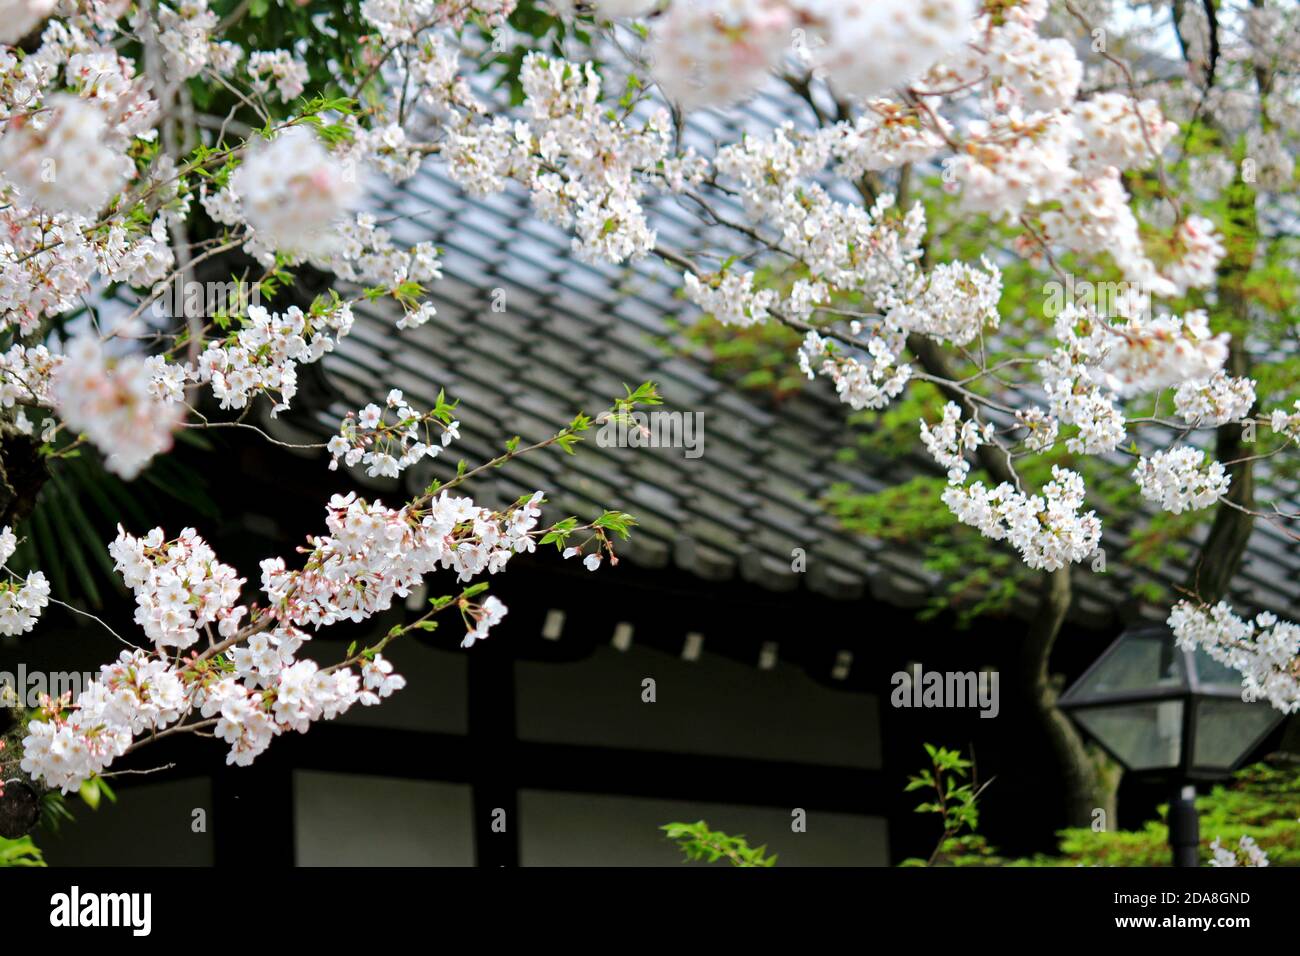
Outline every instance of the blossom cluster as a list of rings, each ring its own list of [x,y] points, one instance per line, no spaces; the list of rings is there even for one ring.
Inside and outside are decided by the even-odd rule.
[[[1300,712],[1300,627],[1268,613],[1260,613],[1252,621],[1238,617],[1225,601],[1210,607],[1182,600],[1172,608],[1167,621],[1180,647],[1192,650],[1203,650],[1214,660],[1239,672],[1241,676],[1243,700],[1265,700],[1284,713]]]
[[[743,327],[763,322],[771,316],[770,309],[779,301],[779,294],[773,289],[755,289],[754,284],[755,276],[753,272],[733,272],[729,271],[702,278],[691,271],[684,276],[684,291],[687,297],[703,311],[724,324]]]
[[[237,632],[247,609],[237,603],[245,580],[237,577],[234,569],[218,561],[211,547],[191,528],[184,529],[176,539],[165,541],[162,529],[156,528],[143,538],[132,536],[119,526],[118,536],[108,547],[123,582],[135,593],[137,605],[135,621],[161,654],[169,647],[184,650],[196,644],[203,629],[214,624],[220,636],[229,637]]]
[[[958,49],[973,32],[974,3],[964,0],[941,3],[914,3],[903,0],[674,0],[652,30],[648,54],[655,77],[667,96],[685,108],[726,105],[751,93],[788,54],[805,58],[845,97],[869,97],[917,78],[946,55]],[[622,16],[644,14],[647,4],[617,4]],[[607,15],[621,15],[606,7]]]
[[[289,102],[301,95],[309,75],[306,64],[294,58],[288,50],[257,51],[250,54],[247,68],[254,89],[259,93],[268,94],[274,89],[282,102]]]
[[[1097,370],[1110,344],[1102,322],[1094,315],[1081,312],[1071,304],[1056,319],[1055,328],[1059,343],[1048,358],[1038,364],[1051,415],[1060,424],[1077,426],[1077,433],[1066,441],[1069,451],[1092,454],[1110,451],[1118,447],[1125,437],[1126,422],[1114,393],[1100,384]],[[1055,434],[1056,428],[1046,426]]]
[[[94,337],[84,336],[73,341],[52,376],[51,397],[55,409],[69,428],[83,433],[106,454],[106,466],[127,479],[133,478],[153,456],[170,448],[182,411],[179,405],[158,397],[153,387],[154,371],[149,362],[138,354],[117,358],[111,357]]]
[[[896,335],[889,339],[877,336],[870,339],[864,354],[855,355],[842,349],[832,340],[809,331],[799,349],[800,368],[810,380],[819,372],[831,379],[842,402],[855,409],[884,407],[904,389],[911,376],[911,365],[897,363],[903,345]]]
[[[442,149],[451,175],[471,193],[488,194],[502,191],[511,180],[527,185],[538,216],[563,228],[575,228],[574,251],[584,258],[619,263],[640,258],[656,246],[656,238],[640,201],[649,182],[662,181],[670,147],[672,123],[667,109],[655,109],[642,121],[606,110],[601,103],[601,80],[591,63],[581,65],[531,52],[524,60],[519,78],[525,97],[522,118],[512,122],[501,116],[475,123],[471,113],[457,114],[461,119],[448,122]],[[680,186],[703,175],[702,168],[681,173]]]
[[[1212,858],[1209,864],[1214,867],[1269,867],[1269,859],[1267,854],[1250,835],[1241,835],[1237,848],[1224,847],[1217,836],[1211,845]]]
[[[394,598],[405,598],[426,574],[438,569],[452,569],[463,582],[483,573],[498,574],[515,554],[535,550],[534,530],[540,516],[541,491],[500,513],[477,506],[472,499],[443,493],[420,506],[410,505],[396,510],[358,498],[354,493],[330,498],[326,520],[328,534],[309,538],[303,568],[289,571],[281,557],[261,562],[261,583],[269,601],[269,613],[277,620],[299,627],[324,627],[342,620],[361,621],[391,606]]]
[[[167,662],[151,657],[144,651],[122,651],[117,660],[100,668],[100,675],[73,701],[48,702],[39,718],[29,721],[23,744],[22,769],[35,779],[66,793],[77,788],[83,781],[100,772],[128,750],[136,733],[159,730],[179,720],[186,708],[186,694],[180,677]]]
[[[10,118],[4,137],[0,137],[0,171],[15,188],[22,201],[47,211],[95,216],[123,186],[135,169],[127,157],[109,142],[110,121],[104,110],[78,96],[66,93],[53,95],[45,101],[46,111],[27,117]]]
[[[348,413],[341,425],[340,432],[329,440],[328,447],[331,457],[330,468],[335,471],[341,459],[348,467],[364,465],[370,477],[397,477],[400,472],[426,458],[434,458],[459,435],[459,423],[450,419],[449,413],[438,411],[422,413],[415,411],[405,400],[401,390],[393,389],[389,393],[382,408],[373,402],[356,413]],[[431,429],[441,429],[440,439],[432,440]]]
[[[293,305],[283,313],[273,313],[261,305],[250,305],[242,328],[221,340],[211,342],[199,356],[194,367],[187,367],[187,374],[192,380],[208,384],[222,408],[244,409],[256,395],[263,393],[276,397],[273,413],[287,409],[297,390],[297,366],[317,361],[351,330],[354,318],[348,303],[340,303],[309,314]]]
[[[350,667],[323,669],[310,659],[294,660],[291,652],[283,653],[275,667],[261,670],[254,675],[230,674],[214,659],[191,658],[180,664],[139,649],[121,652],[116,662],[106,665],[76,700],[46,701],[38,717],[28,723],[20,767],[34,779],[68,793],[127,753],[137,737],[172,727],[196,713],[213,721],[215,736],[230,745],[227,763],[247,766],[278,734],[290,730],[305,732],[315,720],[336,718],[357,703],[370,706],[405,686],[405,681],[378,652],[363,659],[360,676]]]
[[[1121,395],[1133,395],[1209,378],[1221,369],[1228,355],[1228,334],[1214,335],[1210,332],[1207,313],[1196,309],[1180,318],[1175,316],[1159,316],[1146,321],[1133,320],[1124,325],[1109,327],[1105,330],[1113,339],[1099,365],[1099,376],[1106,385]]]
[[[364,164],[400,182],[435,152],[476,186],[523,180],[543,217],[574,227],[582,253],[618,262],[647,253],[656,241],[639,201],[647,185],[682,190],[703,180],[707,165],[692,155],[671,155],[673,125],[666,109],[645,117],[607,111],[594,69],[533,56],[524,67],[527,123],[490,121],[458,71],[453,33],[471,22],[498,28],[514,8],[514,0],[366,0],[361,12],[374,31],[362,41],[363,68],[383,65],[376,41],[412,44],[397,57],[421,86],[414,96],[441,120],[433,143],[420,141],[385,102],[353,115],[281,109],[306,93],[305,49],[248,50],[219,36],[222,21],[207,0],[170,0],[134,8],[117,0],[58,5],[39,0],[7,10],[0,38],[0,328],[13,339],[0,356],[0,407],[14,430],[33,435],[32,410],[51,456],[61,433],[97,446],[110,469],[129,479],[169,447],[199,384],[225,409],[246,410],[260,394],[271,398],[272,414],[287,408],[297,390],[297,366],[317,361],[351,330],[353,301],[330,293],[306,309],[241,301],[174,336],[142,319],[146,307],[202,259],[242,245],[279,284],[285,268],[307,262],[401,302],[405,329],[433,316],[422,287],[442,276],[433,244],[399,245],[371,214],[352,215]],[[309,539],[300,568],[272,558],[261,566],[268,606],[243,602],[244,581],[192,527],[171,538],[158,528],[138,537],[121,528],[108,553],[135,598],[137,625],[151,646],[122,652],[77,699],[47,700],[28,724],[21,765],[34,781],[69,792],[132,750],[141,735],[211,727],[237,765],[249,763],[275,736],[389,697],[406,683],[375,647],[329,668],[299,656],[313,629],[342,620],[361,621],[409,594],[429,571],[450,570],[463,582],[501,571],[513,555],[535,550],[542,497],[539,492],[496,512],[444,491],[392,509],[347,495],[330,500],[326,534]],[[383,404],[365,407],[343,425],[333,456],[385,476],[435,454],[458,434],[449,406],[418,413],[394,389]],[[253,114],[268,108],[289,118],[260,120],[244,140],[244,121],[194,127],[185,81],[198,76],[230,92]],[[52,599],[42,572],[0,584],[0,635],[27,633]],[[126,319],[95,313],[67,324],[52,322],[108,283],[128,286],[141,302]],[[477,584],[454,603],[465,624],[464,646],[485,638],[508,612],[495,596],[472,600]],[[199,208],[220,227],[218,238],[190,244],[186,219]],[[185,99],[184,136],[201,140],[193,152],[171,140],[180,99]],[[18,538],[0,530],[0,558],[10,558]],[[145,49],[143,76],[124,50]],[[134,342],[171,342],[147,353]],[[492,170],[485,159],[497,148],[502,162]]]
[[[238,218],[245,219],[256,237],[267,249],[304,253],[326,251],[332,239],[330,227],[348,210],[358,193],[356,172],[333,157],[309,128],[294,126],[283,130],[272,140],[255,144],[231,178],[221,202],[238,204]],[[232,219],[232,212],[225,211],[222,220]]]
[[[109,550],[124,581],[137,595],[137,621],[155,649],[125,651],[75,700],[48,701],[24,742],[23,770],[52,786],[69,791],[128,751],[134,738],[175,724],[195,713],[213,722],[215,735],[230,745],[228,762],[245,766],[264,750],[276,735],[289,730],[305,732],[314,721],[334,718],[355,704],[374,705],[406,684],[380,652],[369,650],[358,657],[359,673],[350,666],[323,667],[297,656],[313,629],[343,620],[360,621],[389,607],[394,596],[404,596],[438,565],[455,568],[463,579],[502,569],[512,554],[531,550],[542,498],[538,492],[498,514],[474,505],[473,501],[444,494],[422,506],[395,511],[348,496],[332,499],[327,519],[330,535],[313,539],[302,570],[286,571],[282,558],[262,562],[263,586],[272,605],[254,613],[239,602],[243,583],[192,528],[169,540],[159,528],[140,539],[121,530]],[[480,602],[459,601],[467,626],[463,647],[485,638],[508,610],[490,595]],[[12,550],[12,534],[0,531],[0,549]],[[199,654],[195,648],[206,632],[209,650]],[[190,656],[168,656],[188,649]]]
[[[50,586],[45,576],[41,571],[30,571],[24,580],[12,580],[0,583],[0,635],[13,636],[31,631],[37,622],[41,612],[49,603]],[[6,564],[17,548],[17,539],[9,525],[0,530],[0,567]]]
[[[986,423],[982,426],[973,421],[962,421],[960,408],[956,403],[950,402],[945,405],[942,422],[933,426],[921,421],[921,438],[926,448],[939,464],[947,470],[949,483],[962,484],[969,473],[970,465],[965,456],[965,452],[972,451],[991,440],[993,423]]]
[[[943,501],[958,519],[995,541],[1005,540],[1019,551],[1026,565],[1031,568],[1052,571],[1083,560],[1095,553],[1101,536],[1101,523],[1094,511],[1080,512],[1085,497],[1084,484],[1078,473],[1053,465],[1053,480],[1044,486],[1041,495],[1026,495],[1007,482],[990,490],[979,480],[970,485],[948,485],[943,494]]]
[[[1154,453],[1149,457],[1141,457],[1133,473],[1143,497],[1158,504],[1164,510],[1176,514],[1213,505],[1229,490],[1230,478],[1222,464],[1216,461],[1205,462],[1205,452],[1200,449],[1184,446]]]
[[[1190,424],[1212,427],[1243,419],[1254,405],[1256,400],[1255,381],[1248,378],[1229,376],[1221,369],[1207,379],[1186,381],[1179,385],[1175,394],[1175,404],[1179,414]]]

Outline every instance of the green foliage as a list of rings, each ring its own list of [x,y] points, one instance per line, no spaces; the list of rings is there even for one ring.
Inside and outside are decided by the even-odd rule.
[[[592,527],[609,531],[625,541],[629,538],[631,529],[636,523],[636,518],[628,513],[607,511],[591,523]]]
[[[973,780],[973,763],[962,757],[960,751],[950,750],[927,743],[923,745],[932,765],[909,777],[905,792],[924,790],[933,794],[933,799],[923,800],[914,810],[918,813],[929,813],[939,816],[942,827],[942,834],[929,860],[910,859],[904,862],[905,866],[932,865],[940,859],[974,844],[969,838],[974,836],[979,822],[978,798],[984,789]],[[962,831],[969,831],[964,838]]]
[[[773,867],[778,857],[765,855],[766,844],[752,849],[742,835],[732,836],[720,831],[711,831],[707,823],[702,820],[692,824],[671,823],[661,827],[669,840],[675,841],[683,853],[687,862],[704,862],[713,863],[725,858],[733,867]]]
[[[1259,763],[1240,770],[1228,784],[1215,786],[1209,794],[1198,798],[1196,804],[1199,815],[1203,862],[1210,859],[1209,845],[1218,837],[1224,847],[1235,847],[1242,835],[1251,836],[1268,855],[1270,866],[1300,866],[1300,764]],[[1084,828],[1061,830],[1060,857],[1044,865],[1160,866],[1169,865],[1168,830],[1163,820],[1147,822],[1141,830],[1106,833]],[[1167,806],[1160,807],[1162,819],[1167,813]]]
[[[0,868],[9,867],[46,867],[41,850],[34,844],[29,835],[13,840],[0,837]]]
[[[668,323],[681,339],[661,338],[657,344],[668,354],[685,354],[705,362],[713,375],[744,390],[765,395],[778,402],[798,394],[809,383],[792,358],[801,340],[800,333],[776,322],[765,322],[745,327],[725,325],[710,315],[688,324],[673,320]]]
[[[1218,785],[1195,802],[1200,820],[1202,863],[1207,865],[1211,857],[1210,845],[1217,837],[1224,847],[1234,848],[1243,835],[1251,836],[1268,855],[1270,866],[1300,866],[1300,763],[1292,761],[1258,763],[1237,772],[1229,783]],[[1159,807],[1161,819],[1149,821],[1135,831],[1097,831],[1090,828],[1068,828],[1058,832],[1059,846],[1056,854],[1017,859],[1001,857],[981,839],[954,842],[944,848],[945,864],[957,866],[1115,866],[1170,866],[1166,806]]]
[[[240,43],[246,50],[292,49],[303,37],[310,37],[312,55],[303,59],[310,72],[306,89],[335,98],[344,93],[335,82],[329,66],[333,62],[347,69],[360,69],[362,40],[369,30],[360,13],[360,0],[313,0],[308,5],[288,0],[215,0],[210,6],[220,18],[239,15],[223,38]],[[197,76],[188,83],[189,92],[199,110],[222,115],[237,102],[228,89]],[[275,117],[284,117],[300,109],[301,103],[280,103],[278,96],[267,96],[263,105]]]
[[[932,765],[909,778],[905,791],[925,790],[934,797],[921,801],[915,812],[938,815],[944,830],[930,859],[908,858],[901,866],[1010,867],[1099,866],[1130,867],[1169,866],[1170,857],[1165,805],[1158,808],[1162,819],[1149,821],[1138,831],[1098,831],[1088,828],[1068,828],[1058,832],[1058,852],[1017,859],[1000,855],[977,830],[979,819],[978,801],[985,788],[970,780],[974,767],[960,752],[925,744]],[[1269,857],[1269,866],[1300,866],[1300,760],[1290,757],[1248,766],[1195,802],[1200,819],[1202,860],[1207,866],[1212,856],[1210,845],[1217,838],[1225,848],[1235,847],[1242,836],[1251,836]],[[765,857],[766,845],[753,849],[741,838],[710,830],[704,820],[693,824],[673,823],[660,828],[682,848],[687,860],[714,862],[725,858],[735,866],[772,866],[777,857]]]
[[[93,810],[98,810],[103,798],[107,798],[112,803],[116,803],[116,794],[102,777],[94,776],[84,781],[79,788],[79,795],[85,804]]]
[[[927,620],[947,611],[956,614],[956,627],[966,629],[978,616],[1006,614],[1021,588],[1033,581],[1034,575],[1009,549],[991,544],[976,531],[958,523],[941,499],[947,481],[938,477],[921,477],[865,495],[842,483],[831,487],[822,502],[847,530],[872,538],[893,543],[914,543],[921,552],[924,567],[941,578],[919,616]]]

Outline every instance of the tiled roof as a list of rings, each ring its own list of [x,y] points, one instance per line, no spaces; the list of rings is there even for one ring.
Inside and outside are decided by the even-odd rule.
[[[382,398],[389,386],[401,388],[416,407],[430,407],[440,388],[459,401],[462,438],[452,449],[473,463],[497,454],[511,434],[533,441],[553,433],[578,410],[599,411],[627,385],[653,379],[668,402],[663,409],[704,414],[704,454],[688,459],[682,449],[606,448],[590,439],[575,457],[556,453],[525,457],[473,488],[476,495],[504,500],[533,489],[546,490],[556,512],[589,515],[606,507],[632,512],[641,523],[623,552],[633,563],[649,567],[676,566],[707,580],[739,578],[778,592],[802,588],[838,599],[874,598],[908,606],[924,603],[938,579],[922,567],[919,550],[846,533],[818,501],[836,483],[871,492],[935,470],[918,456],[840,463],[836,452],[857,444],[846,422],[848,410],[821,379],[777,409],[716,379],[703,361],[662,345],[664,339],[681,343],[671,320],[693,320],[696,310],[677,295],[678,277],[652,257],[623,268],[586,264],[571,253],[569,235],[538,220],[519,189],[484,200],[467,195],[435,169],[427,169],[400,187],[386,185],[375,193],[374,211],[400,244],[431,240],[443,250],[445,278],[429,289],[439,315],[421,329],[399,332],[379,305],[359,308],[354,331],[321,364],[337,398],[313,411],[315,428],[333,432],[343,412]],[[1300,614],[1298,545],[1272,526],[1259,523],[1233,597],[1239,604]],[[1129,593],[1134,575],[1113,557],[1108,575],[1079,570],[1073,614],[1083,623],[1106,626]],[[671,201],[656,204],[653,224],[669,246],[686,249],[701,244],[698,221]],[[447,478],[458,456],[450,455],[405,480],[422,488],[432,474]],[[772,119],[801,105],[767,98],[748,108]],[[1186,580],[1186,567],[1172,565],[1150,577],[1174,588]],[[806,553],[806,574],[791,570],[795,548]],[[723,120],[706,114],[696,123],[717,125]],[[1108,527],[1107,547],[1120,543]]]

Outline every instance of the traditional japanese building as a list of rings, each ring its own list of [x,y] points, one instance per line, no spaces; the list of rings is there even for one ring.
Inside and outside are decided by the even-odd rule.
[[[984,831],[1009,853],[1050,849],[1063,797],[1046,739],[1017,680],[1023,617],[1015,613],[958,632],[949,618],[917,619],[939,581],[917,550],[845,531],[824,503],[834,486],[870,492],[934,471],[925,459],[862,451],[844,407],[823,381],[781,399],[731,383],[689,347],[678,325],[694,318],[670,271],[650,260],[620,270],[576,260],[563,233],[539,222],[518,193],[477,200],[432,171],[376,193],[374,215],[402,243],[433,240],[443,251],[445,277],[428,290],[439,314],[424,327],[400,333],[377,304],[358,309],[356,327],[322,363],[305,369],[296,412],[261,424],[289,444],[323,441],[344,414],[399,388],[416,408],[431,407],[440,389],[459,402],[460,439],[440,460],[388,482],[330,473],[323,452],[293,452],[233,431],[207,434],[218,453],[182,450],[219,508],[199,529],[227,561],[255,580],[258,558],[284,553],[321,526],[323,502],[353,478],[387,503],[496,454],[511,435],[532,442],[552,435],[580,410],[595,414],[628,385],[656,381],[671,412],[698,429],[688,447],[606,447],[593,432],[572,458],[553,450],[524,457],[465,489],[487,505],[544,489],[547,520],[616,508],[639,519],[618,565],[593,573],[547,549],[517,558],[492,584],[511,612],[487,641],[461,651],[456,627],[402,640],[387,652],[409,685],[385,703],[277,740],[252,768],[225,767],[220,741],[161,743],[141,764],[176,764],[151,776],[119,778],[120,805],[80,814],[76,841],[43,840],[50,861],[349,864],[672,864],[680,857],[657,828],[673,820],[700,820],[768,845],[784,864],[885,864],[930,851],[938,834],[902,787],[925,760],[923,741],[973,753],[981,778],[996,777],[983,802]],[[1079,571],[1073,612],[1052,664],[1074,676],[1131,620],[1151,612],[1130,599],[1133,578],[1116,563],[1108,574]],[[1001,673],[998,714],[890,706],[894,675],[917,663],[930,670]],[[1232,600],[1299,617],[1297,544],[1261,522]],[[0,643],[0,663],[29,656],[81,670],[105,659],[113,648],[91,623],[67,621],[69,633]],[[699,242],[698,218],[662,202],[653,225],[676,247]],[[313,657],[332,660],[361,630],[342,628],[313,642]],[[1152,581],[1176,587],[1188,569],[1172,564],[1149,573]],[[1136,792],[1123,805],[1136,825],[1155,798]],[[398,608],[370,624],[376,635],[418,611]],[[160,836],[153,847],[139,847],[136,820]],[[429,594],[455,589],[434,577]]]

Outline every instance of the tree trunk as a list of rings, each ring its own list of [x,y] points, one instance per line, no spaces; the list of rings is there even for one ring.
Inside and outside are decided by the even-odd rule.
[[[1226,467],[1231,481],[1226,499],[1239,507],[1223,503],[1217,504],[1214,521],[1205,543],[1201,548],[1186,587],[1202,601],[1213,604],[1225,596],[1240,565],[1253,530],[1254,516],[1239,509],[1253,510],[1255,504],[1253,462],[1248,460],[1252,453],[1253,426],[1249,435],[1241,424],[1229,423],[1218,427],[1216,438],[1216,459],[1222,462],[1236,462]],[[1247,282],[1255,261],[1258,225],[1255,190],[1242,183],[1229,193],[1228,218],[1231,228],[1225,240],[1225,256],[1219,268],[1218,285],[1222,314],[1228,321],[1232,335],[1226,370],[1230,375],[1244,377],[1250,374],[1250,358],[1242,342],[1252,320]]]
[[[1037,711],[1063,775],[1066,791],[1066,818],[1068,826],[1091,826],[1096,820],[1095,811],[1103,810],[1102,824],[1109,827],[1117,812],[1117,792],[1122,770],[1099,749],[1086,743],[1071,721],[1056,705],[1060,692],[1060,679],[1052,675],[1049,668],[1050,656],[1072,601],[1071,571],[1068,567],[1044,575],[1037,611],[1031,623],[1022,651],[1022,680]]]
[[[1229,423],[1219,427],[1216,437],[1216,459],[1222,462],[1236,462],[1227,466],[1230,484],[1226,499],[1240,508],[1221,503],[1216,506],[1215,517],[1208,536],[1198,555],[1187,582],[1187,588],[1200,600],[1207,603],[1217,602],[1225,596],[1240,565],[1253,530],[1254,517],[1238,508],[1253,509],[1255,503],[1253,461],[1236,459],[1248,458],[1252,454],[1250,444],[1244,440],[1244,427],[1236,423]],[[1249,371],[1247,357],[1234,336],[1227,369],[1234,376],[1246,375]],[[1231,300],[1237,297],[1224,293],[1225,304],[1234,307]],[[1246,304],[1242,300],[1238,307],[1244,312]]]

